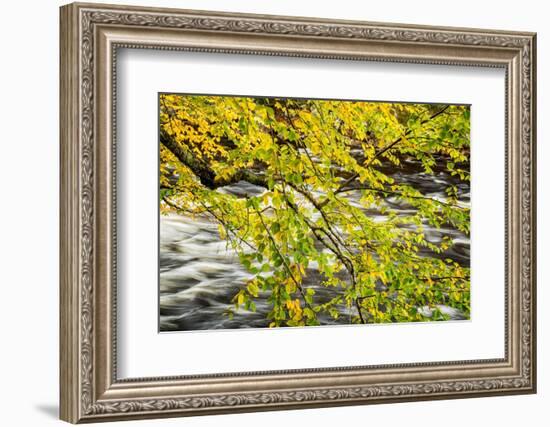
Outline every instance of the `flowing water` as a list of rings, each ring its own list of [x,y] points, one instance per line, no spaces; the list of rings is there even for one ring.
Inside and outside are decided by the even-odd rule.
[[[237,254],[226,246],[226,242],[220,239],[217,224],[205,218],[191,218],[179,215],[160,216],[160,331],[196,330],[237,328],[255,328],[267,326],[266,314],[269,310],[264,293],[256,301],[256,313],[242,309],[236,312],[232,319],[224,313],[234,306],[230,301],[245,281],[252,276],[240,265]],[[470,206],[470,184],[458,181],[442,169],[435,169],[434,175],[423,174],[415,161],[404,161],[401,168],[383,170],[386,174],[391,175],[397,183],[404,183],[413,186],[429,197],[444,200],[446,196],[443,190],[452,183],[458,187],[460,204]],[[425,235],[430,242],[438,243],[446,235],[454,238],[455,244],[443,257],[452,259],[464,266],[469,266],[470,242],[469,237],[452,227],[435,228],[425,225]],[[309,268],[304,282],[305,286],[315,288],[315,302],[327,301],[334,296],[334,289],[319,286],[319,275],[315,269]],[[262,194],[263,189],[242,181],[234,185],[226,187],[221,190],[239,196]],[[339,307],[340,315],[338,320],[328,316],[320,318],[321,324],[348,324],[351,312],[343,305]],[[385,201],[389,207],[401,215],[412,214],[411,208],[389,196]],[[441,311],[456,319],[464,319],[463,314],[449,307],[440,306]],[[373,211],[371,215],[383,218],[378,212]]]

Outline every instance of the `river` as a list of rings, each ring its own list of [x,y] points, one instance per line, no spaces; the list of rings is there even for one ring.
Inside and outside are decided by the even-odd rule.
[[[269,309],[263,294],[256,301],[257,312],[249,312],[242,309],[236,312],[232,319],[224,313],[233,306],[230,300],[251,275],[242,267],[235,252],[226,246],[226,242],[220,239],[217,224],[205,218],[194,218],[173,214],[160,217],[160,331],[177,331],[266,327],[269,322],[265,317]],[[424,174],[416,161],[404,160],[400,169],[388,168],[385,173],[391,175],[397,183],[405,183],[415,187],[428,197],[445,200],[444,189],[452,183],[458,187],[459,203],[465,206],[470,205],[470,185],[450,176],[444,169],[436,167],[433,175]],[[469,237],[449,226],[438,229],[425,225],[425,237],[432,242],[439,242],[446,235],[452,237],[456,244],[443,255],[465,266],[469,266],[470,250]],[[325,301],[333,297],[334,289],[319,286],[319,276],[316,270],[309,268],[304,284],[315,289],[316,301]],[[258,195],[264,190],[243,181],[221,190],[236,195]],[[320,318],[321,324],[349,324],[350,311],[343,305],[338,307],[340,314],[337,320],[328,316]],[[401,215],[411,214],[411,208],[389,196],[385,201],[389,208]],[[465,319],[463,314],[449,307],[440,306],[440,310],[455,320]],[[372,215],[381,215],[373,211]]]

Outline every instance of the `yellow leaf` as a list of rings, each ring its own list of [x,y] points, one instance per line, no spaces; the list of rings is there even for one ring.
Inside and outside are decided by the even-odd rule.
[[[241,292],[240,291],[237,297],[237,302],[240,306],[241,305],[244,303],[244,294]]]
[[[219,234],[221,239],[225,239],[227,237],[226,234],[225,228],[220,224],[219,223],[218,228]]]

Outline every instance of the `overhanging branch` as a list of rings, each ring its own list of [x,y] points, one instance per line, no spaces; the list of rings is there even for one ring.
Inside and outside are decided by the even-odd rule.
[[[267,188],[267,181],[264,176],[245,169],[238,170],[236,173],[229,177],[222,179],[204,162],[196,158],[191,151],[177,142],[164,132],[161,132],[160,141],[179,161],[190,169],[196,177],[200,180],[201,184],[210,189],[214,189],[236,183],[240,181],[245,181],[251,184]]]

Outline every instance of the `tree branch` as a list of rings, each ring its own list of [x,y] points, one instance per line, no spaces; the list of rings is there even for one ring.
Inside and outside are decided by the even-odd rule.
[[[281,259],[287,273],[293,281],[298,289],[304,301],[304,303],[309,309],[314,310],[308,302],[301,283],[297,281],[289,267],[287,262],[285,258],[280,251],[276,243],[274,238],[271,233],[264,221],[261,213],[255,208],[256,213],[257,213],[261,223],[265,230],[274,248]]]
[[[224,179],[220,179],[213,170],[209,168],[207,164],[199,160],[185,147],[177,142],[163,131],[161,131],[160,141],[181,163],[188,167],[204,186],[212,190],[221,187],[233,184],[241,181],[245,181],[251,184],[267,188],[267,182],[264,176],[255,173],[249,170],[243,169],[239,170],[232,176]]]
[[[334,193],[336,194],[353,191],[363,190],[381,193],[400,196],[404,198],[417,199],[425,200],[449,207],[460,209],[467,209],[460,206],[441,201],[437,199],[432,198],[425,196],[419,196],[405,195],[401,192],[380,189],[376,189],[371,187],[365,186],[360,186],[338,190]]]
[[[375,159],[386,152],[391,149],[400,142],[408,135],[412,132],[412,129],[408,129],[402,136],[398,138],[388,145],[374,154],[374,155],[364,167],[367,168],[372,164]],[[356,179],[360,174],[356,172],[342,183],[336,191],[339,192]],[[437,112],[433,114],[427,119],[421,122],[421,126],[432,120],[443,113],[450,107],[447,105]],[[328,199],[322,202],[323,205],[328,203]]]

